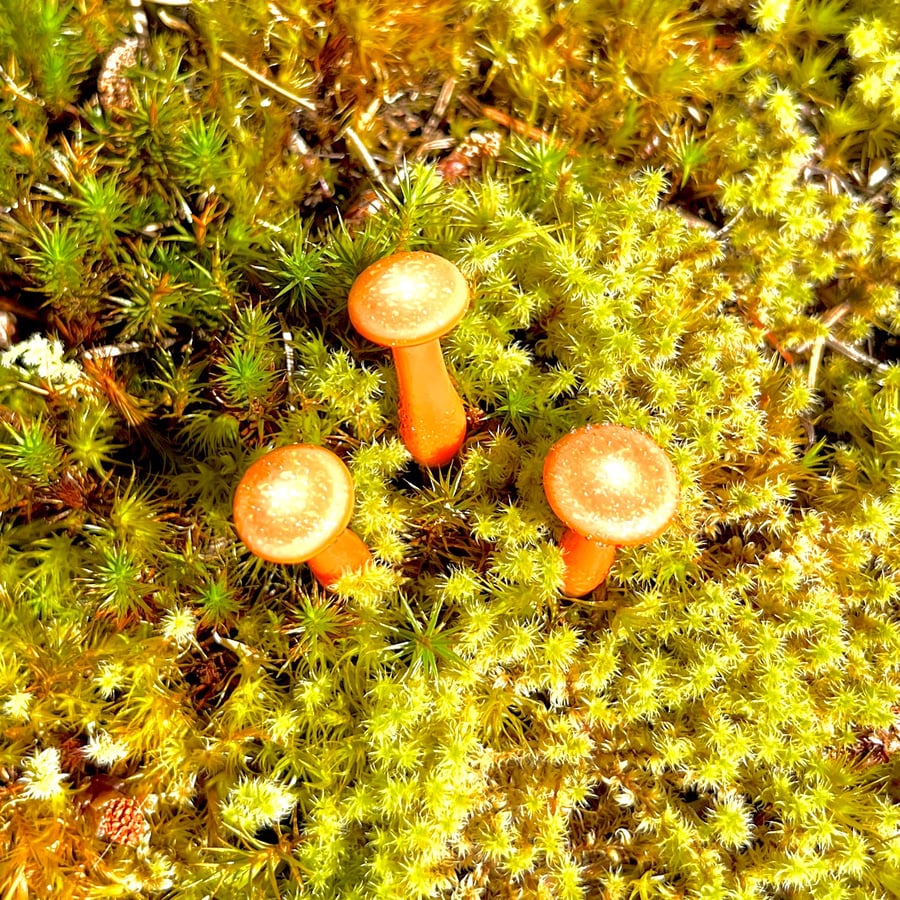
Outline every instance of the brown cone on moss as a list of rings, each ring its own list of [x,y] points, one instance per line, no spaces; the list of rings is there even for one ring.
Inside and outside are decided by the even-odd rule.
[[[96,823],[96,835],[109,842],[134,847],[143,843],[150,837],[150,827],[137,800],[116,790],[111,789],[100,791],[89,804],[90,811]]]
[[[97,81],[98,97],[103,108],[108,114],[135,109],[135,105],[127,72],[138,64],[141,53],[141,44],[139,38],[128,38],[113,47],[105,59]]]
[[[566,569],[563,585],[564,591],[571,596],[582,596],[594,590],[606,577],[614,561],[616,546],[643,544],[656,538],[668,527],[676,513],[679,497],[677,472],[665,452],[645,433],[619,425],[590,425],[572,431],[554,444],[546,458],[543,473],[545,493],[553,510],[567,527],[560,542]]]

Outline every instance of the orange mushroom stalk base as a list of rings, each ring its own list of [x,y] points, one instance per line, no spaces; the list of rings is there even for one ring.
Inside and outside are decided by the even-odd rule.
[[[307,564],[319,582],[326,588],[332,588],[339,578],[346,573],[360,570],[372,561],[372,556],[366,544],[351,530],[345,529],[335,542],[308,560]]]
[[[467,423],[464,406],[452,383],[444,362],[439,342],[434,340],[420,345],[392,348],[400,395],[399,414],[399,429],[402,440],[415,461],[424,466],[442,466],[449,462],[459,450],[466,436]]]
[[[566,569],[563,579],[563,591],[567,596],[580,597],[590,593],[606,579],[615,560],[616,554],[615,546],[601,543],[587,539],[568,527],[560,539],[559,543]]]

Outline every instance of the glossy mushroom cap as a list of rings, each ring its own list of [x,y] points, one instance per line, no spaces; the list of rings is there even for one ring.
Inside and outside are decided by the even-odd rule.
[[[267,561],[285,564],[304,562],[315,556],[341,536],[350,521],[354,500],[354,487],[350,471],[335,454],[323,447],[297,444],[273,450],[253,463],[242,477],[236,489],[233,505],[233,516],[238,535],[251,552]]]
[[[665,452],[645,433],[618,425],[585,426],[571,432],[552,447],[545,461],[543,477],[546,496],[556,515],[572,530],[591,541],[612,545],[637,545],[653,540],[666,529],[674,517],[679,499],[678,474]]]
[[[415,346],[440,338],[460,321],[468,307],[469,293],[465,279],[453,263],[437,255],[423,251],[399,252],[375,262],[360,274],[351,288],[348,298],[348,312],[353,325],[359,333],[376,344],[389,347]]]

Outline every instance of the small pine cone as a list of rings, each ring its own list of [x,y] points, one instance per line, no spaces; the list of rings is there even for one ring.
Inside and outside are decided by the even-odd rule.
[[[126,110],[133,108],[133,102],[130,89],[130,82],[124,73],[137,64],[140,47],[140,41],[136,38],[129,38],[116,45],[107,56],[97,81],[98,93],[101,105],[105,111]]]
[[[140,845],[149,837],[150,827],[142,812],[139,804],[131,797],[120,795],[111,797],[103,803],[97,829],[97,835],[112,843],[134,846]]]
[[[460,153],[472,159],[483,158],[495,158],[500,155],[502,141],[500,133],[496,131],[480,132],[473,130],[464,140],[458,149]]]
[[[501,137],[498,131],[482,132],[472,131],[459,146],[437,164],[437,170],[447,183],[454,184],[461,180],[469,178],[473,173],[475,164],[479,159],[494,158],[499,155],[501,148]]]

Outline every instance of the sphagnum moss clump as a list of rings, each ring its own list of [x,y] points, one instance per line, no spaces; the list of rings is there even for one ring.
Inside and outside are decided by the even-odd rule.
[[[0,7],[0,632],[0,895],[5,897],[264,898],[632,898],[873,900],[900,896],[899,677],[900,511],[898,144],[897,4],[542,3],[445,0],[398,9],[346,0],[325,4],[78,4],[34,0]],[[347,314],[347,294],[366,267],[397,251],[430,251],[459,266],[473,301],[442,347],[466,413],[466,436],[455,458],[438,469],[415,465],[398,432],[398,380],[383,351],[357,334]],[[583,599],[564,596],[560,524],[543,495],[542,472],[549,449],[572,429],[609,422],[647,433],[673,463],[681,492],[675,523],[648,546],[622,548],[605,585]],[[255,458],[290,443],[325,446],[349,468],[357,497],[350,526],[373,551],[373,563],[323,589],[305,567],[263,562],[236,539],[233,491]]]

